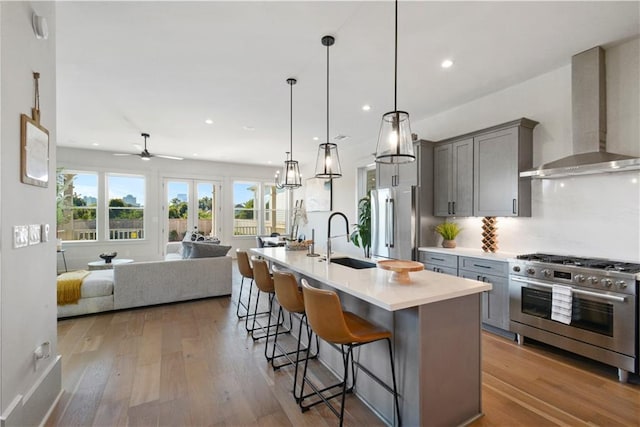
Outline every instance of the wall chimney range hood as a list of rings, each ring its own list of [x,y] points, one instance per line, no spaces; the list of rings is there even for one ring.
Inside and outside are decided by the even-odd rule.
[[[544,178],[557,178],[566,176],[616,172],[640,169],[640,158],[607,152],[606,147],[606,89],[605,66],[605,51],[598,46],[572,57],[572,106],[573,154],[555,161],[544,164],[535,169],[519,173],[521,177]]]

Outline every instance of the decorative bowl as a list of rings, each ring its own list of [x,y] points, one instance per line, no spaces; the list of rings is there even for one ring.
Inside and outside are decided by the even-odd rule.
[[[113,252],[111,253],[103,253],[99,255],[100,258],[104,260],[106,264],[110,264],[113,258],[114,258],[117,256],[117,252]]]

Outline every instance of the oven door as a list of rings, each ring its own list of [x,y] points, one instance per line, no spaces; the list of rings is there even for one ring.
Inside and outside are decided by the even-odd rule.
[[[635,295],[631,295],[572,286],[572,316],[570,325],[551,320],[552,298],[552,283],[545,282],[511,275],[509,284],[510,300],[510,317],[512,321],[531,326],[593,345],[627,355],[635,355],[635,333],[634,324],[636,317],[636,308]]]

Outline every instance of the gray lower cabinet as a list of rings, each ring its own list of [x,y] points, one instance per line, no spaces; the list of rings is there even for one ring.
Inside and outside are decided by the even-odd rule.
[[[458,274],[458,258],[456,255],[452,255],[428,252],[421,251],[419,255],[419,259],[424,265],[426,270],[457,276]]]
[[[508,278],[508,262],[486,260],[478,258],[464,257],[459,257],[458,264],[458,276],[465,278],[487,282],[492,284],[492,290],[484,292],[482,296],[482,322],[495,327],[505,330],[509,330],[509,301]]]

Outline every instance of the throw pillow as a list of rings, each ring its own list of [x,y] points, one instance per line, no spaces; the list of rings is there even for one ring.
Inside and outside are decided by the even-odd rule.
[[[192,242],[192,249],[190,254],[190,258],[223,257],[221,256],[226,256],[227,252],[231,249],[231,246],[226,246],[218,244],[214,244],[205,242]]]

